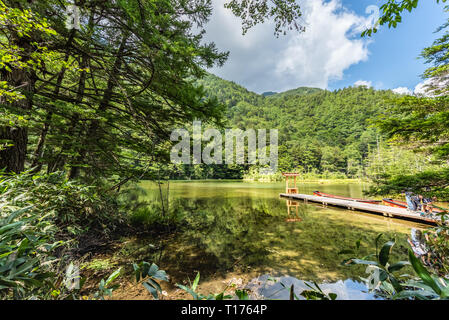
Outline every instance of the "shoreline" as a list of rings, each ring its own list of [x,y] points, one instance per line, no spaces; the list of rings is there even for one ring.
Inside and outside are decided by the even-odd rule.
[[[283,180],[253,179],[201,179],[183,180],[161,180],[162,183],[168,182],[172,183],[205,182],[239,182],[260,183],[282,183],[286,182]],[[365,183],[369,185],[370,181],[362,179],[328,179],[315,178],[311,179],[298,179],[297,182],[300,183],[314,183],[327,184],[336,183],[340,184],[351,183]],[[146,179],[142,179],[141,182],[153,182],[157,183],[157,181],[153,180]]]

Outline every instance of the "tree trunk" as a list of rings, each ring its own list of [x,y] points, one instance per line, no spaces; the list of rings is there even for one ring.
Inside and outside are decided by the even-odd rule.
[[[9,126],[0,127],[0,143],[12,144],[12,146],[0,147],[0,169],[4,169],[8,172],[20,173],[24,170],[27,151],[28,135],[28,131],[27,127]],[[1,80],[5,81],[14,88],[21,87],[21,92],[26,98],[9,103],[0,100],[1,104],[9,104],[14,111],[25,117],[32,107],[32,98],[34,91],[35,75],[19,68],[15,68],[8,72],[4,69],[1,74]],[[17,35],[13,41],[19,48],[24,48],[27,53],[31,51],[30,39],[26,38],[18,38]]]
[[[97,113],[104,112],[107,108],[111,98],[113,91],[114,87],[114,83],[121,67],[123,57],[122,57],[126,44],[127,40],[127,36],[124,36],[118,50],[116,55],[116,59],[112,68],[103,97],[98,109],[97,108]],[[91,123],[87,131],[86,136],[85,142],[82,149],[80,151],[78,156],[74,159],[75,164],[82,163],[85,159],[88,152],[89,151],[87,147],[90,141],[98,141],[100,137],[97,136],[97,132],[99,128],[100,122],[94,118]],[[71,167],[69,174],[69,179],[77,178],[80,174],[80,167],[75,165]]]
[[[41,164],[40,160],[42,157],[43,153],[43,149],[45,142],[50,126],[51,120],[53,115],[53,111],[48,111],[37,143],[35,151],[34,150],[33,161],[31,167],[35,169],[32,171],[36,173],[40,171],[42,167],[42,162]]]
[[[8,172],[21,173],[24,169],[27,150],[28,136],[27,128],[15,127],[4,127],[0,129],[0,140],[8,140],[8,144],[12,144],[12,146],[7,147],[0,151],[0,168],[4,169]]]
[[[39,160],[42,158],[46,137],[49,131],[51,122],[53,115],[53,110],[48,110],[38,141],[36,148],[34,152],[33,161],[31,167],[34,167],[33,172],[38,172],[42,169],[42,164]],[[62,67],[61,71],[59,72],[54,91],[55,96],[59,95],[60,88],[66,71],[66,67]],[[76,28],[71,31],[65,47],[67,51],[69,47],[70,47],[76,32]],[[65,54],[64,62],[67,62],[69,58],[69,53]]]

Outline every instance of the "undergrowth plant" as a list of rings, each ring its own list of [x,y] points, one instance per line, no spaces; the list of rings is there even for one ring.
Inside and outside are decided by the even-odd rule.
[[[390,254],[392,249],[395,244],[395,240],[390,240],[383,244],[379,251],[377,249],[382,233],[375,238],[376,246],[376,253],[360,258],[352,257],[343,261],[342,265],[346,266],[357,265],[363,265],[367,266],[366,272],[369,273],[369,278],[363,279],[367,285],[370,291],[386,299],[429,300],[445,300],[449,298],[449,280],[445,277],[440,277],[436,274],[432,274],[415,255],[411,249],[408,250],[408,261],[401,261],[389,264]],[[407,265],[411,265],[416,275],[402,274],[396,274]]]

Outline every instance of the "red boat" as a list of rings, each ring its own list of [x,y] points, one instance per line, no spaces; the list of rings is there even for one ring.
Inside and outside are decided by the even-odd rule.
[[[382,201],[384,205],[392,207],[403,208],[407,209],[408,207],[407,203],[406,202],[392,199],[383,199],[383,201]],[[433,213],[441,213],[446,211],[444,210],[433,207],[432,210]]]
[[[316,191],[312,193],[317,196],[332,198],[344,200],[359,202],[373,204],[379,204],[383,201],[379,200],[376,200],[362,199],[346,197],[329,194],[324,193],[317,191]]]
[[[396,200],[390,199],[383,199],[383,204],[387,206],[399,208],[408,208],[407,203],[403,201]]]

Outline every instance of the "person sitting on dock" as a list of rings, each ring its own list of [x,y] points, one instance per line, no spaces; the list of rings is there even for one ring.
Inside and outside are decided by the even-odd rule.
[[[415,205],[416,211],[420,211],[424,210],[422,208],[421,197],[423,196],[419,195],[413,195],[412,197],[412,201],[413,201]]]
[[[407,201],[408,210],[411,211],[415,212],[417,209],[416,202],[415,204],[414,198],[414,194],[410,191],[406,191],[408,192],[403,192],[405,195],[406,203]]]
[[[427,198],[421,195],[419,195],[419,200],[421,208],[422,211],[428,214],[431,213],[432,213],[432,200],[431,198]]]
[[[438,207],[433,203],[438,202],[438,200],[436,196],[435,196],[431,198],[428,198],[429,202],[427,203],[427,207],[428,207],[430,212],[432,213],[434,211],[434,207]]]
[[[436,202],[436,197],[432,198],[428,198],[421,195],[419,195],[416,200],[416,204],[421,216],[428,216],[433,218],[433,206],[432,204],[435,199]]]
[[[409,243],[414,253],[417,258],[421,259],[424,264],[429,266],[430,264],[430,251],[427,247],[426,244],[426,240],[420,230],[413,228],[412,227],[411,233],[411,237],[407,240]]]
[[[436,233],[434,232],[425,231],[424,233],[419,230],[412,228],[411,233],[411,237],[408,238],[408,241],[416,257],[420,259],[427,267],[429,267],[442,276],[446,276],[446,272],[441,273],[444,269],[443,267],[444,263],[442,258],[440,254],[436,253],[432,250],[432,243],[435,243],[436,237]]]

